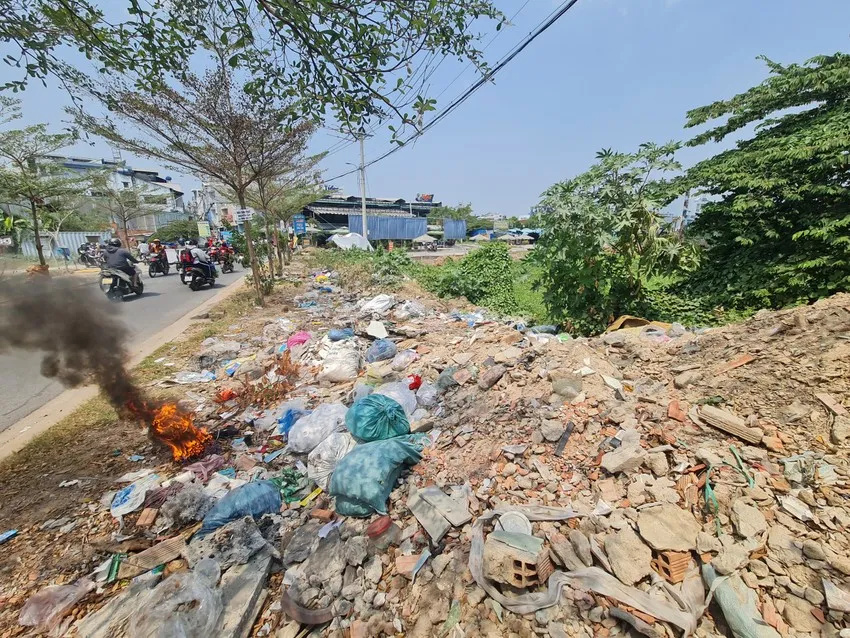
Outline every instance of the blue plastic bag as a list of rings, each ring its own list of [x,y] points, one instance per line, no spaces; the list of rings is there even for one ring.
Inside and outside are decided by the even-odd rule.
[[[387,439],[398,436],[409,434],[409,422],[403,407],[393,398],[380,394],[372,394],[354,402],[346,414],[345,423],[347,428],[358,442],[368,442]]]
[[[378,361],[382,361],[394,358],[397,353],[397,348],[394,342],[387,339],[378,339],[371,345],[366,354],[366,361],[369,363],[373,363]]]
[[[353,338],[354,336],[354,332],[352,328],[345,328],[341,329],[330,329],[327,335],[330,341],[338,341]]]
[[[204,517],[202,526],[197,533],[198,537],[203,537],[231,521],[247,516],[257,518],[267,513],[278,513],[281,506],[281,496],[278,487],[270,481],[255,481],[236,488],[224,496]]]
[[[292,427],[298,419],[311,413],[309,410],[302,410],[295,408],[290,408],[278,419],[277,434],[288,435],[288,434]]]
[[[358,445],[338,461],[331,478],[329,493],[336,497],[335,511],[342,516],[367,517],[375,512],[386,514],[386,503],[399,477],[406,467],[415,465],[421,458],[424,441],[428,440],[427,435],[415,434]]]

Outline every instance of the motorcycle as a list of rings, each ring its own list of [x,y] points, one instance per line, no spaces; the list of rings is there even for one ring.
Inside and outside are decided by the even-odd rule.
[[[166,253],[163,251],[158,254],[150,256],[148,264],[148,271],[149,277],[153,278],[157,274],[168,275],[170,271],[170,265]]]
[[[235,260],[233,251],[228,249],[219,249],[217,257],[218,255],[221,265],[222,273],[232,273],[235,269]]]
[[[194,260],[190,249],[186,248],[181,248],[178,254],[178,261],[176,265],[176,269],[180,274],[181,283],[185,285],[189,283],[189,278],[188,273],[193,264]]]
[[[184,284],[188,284],[192,291],[199,291],[204,285],[215,286],[215,281],[218,275],[214,265],[211,263],[202,263],[198,262],[186,267],[181,274],[181,280]]]
[[[130,275],[121,270],[115,269],[103,268],[101,272],[100,281],[100,288],[106,294],[107,298],[113,301],[118,301],[123,300],[125,296],[133,293],[140,297],[143,294],[144,286],[139,273],[136,278],[137,283],[134,285]]]
[[[84,267],[98,267],[102,265],[103,261],[102,255],[84,244],[78,250],[78,258],[77,260],[80,265]]]

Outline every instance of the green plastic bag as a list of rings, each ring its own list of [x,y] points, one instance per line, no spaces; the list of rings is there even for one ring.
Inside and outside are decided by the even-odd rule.
[[[410,433],[409,422],[403,407],[394,399],[386,395],[372,394],[356,401],[347,412],[345,418],[345,424],[347,428],[358,442],[369,442],[388,439]]]
[[[427,435],[415,434],[384,440],[375,441],[357,446],[337,463],[331,478],[329,493],[336,498],[335,511],[342,516],[367,517],[375,513],[386,514],[386,504],[391,492],[404,469],[419,462],[423,448],[423,442],[428,439]]]

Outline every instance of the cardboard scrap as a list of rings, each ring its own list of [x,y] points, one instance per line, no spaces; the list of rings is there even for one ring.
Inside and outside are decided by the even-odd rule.
[[[118,574],[119,579],[131,578],[164,564],[179,557],[187,544],[183,534],[161,542],[154,546],[137,554],[130,556],[121,562]]]

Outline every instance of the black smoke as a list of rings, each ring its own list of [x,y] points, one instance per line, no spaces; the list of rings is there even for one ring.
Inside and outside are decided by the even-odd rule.
[[[0,282],[0,354],[15,349],[44,352],[40,373],[46,377],[56,379],[69,388],[91,382],[96,382],[119,412],[123,412],[128,403],[138,401],[138,393],[125,366],[127,332],[114,307],[91,281],[70,275],[54,278],[39,275],[29,279],[17,279]]]

